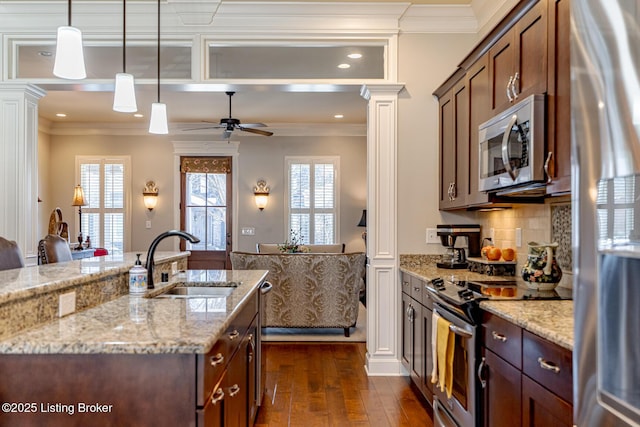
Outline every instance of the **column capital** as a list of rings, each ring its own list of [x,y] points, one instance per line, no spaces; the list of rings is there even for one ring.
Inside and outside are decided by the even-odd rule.
[[[362,97],[368,100],[374,95],[389,94],[396,95],[405,87],[405,83],[394,83],[392,84],[366,84],[362,86],[360,93]]]

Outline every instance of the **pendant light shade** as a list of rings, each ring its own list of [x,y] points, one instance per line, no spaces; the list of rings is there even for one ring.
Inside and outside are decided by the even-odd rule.
[[[166,104],[157,102],[159,103],[152,103],[152,106],[150,122],[149,133],[158,134],[168,134],[167,113],[166,108]]]
[[[115,77],[115,89],[113,106],[113,110],[119,112],[131,113],[137,111],[137,107],[133,75],[126,73],[117,73]]]
[[[84,61],[82,38],[82,32],[77,28],[70,26],[63,26],[58,28],[55,59],[53,74],[59,78],[72,79],[76,80],[86,78],[86,73]]]
[[[117,73],[115,77],[115,90],[114,95],[113,110],[119,112],[131,113],[137,111],[137,106],[135,94],[135,84],[133,75],[126,72],[126,0],[123,0],[123,44],[122,48],[123,60],[123,73]]]

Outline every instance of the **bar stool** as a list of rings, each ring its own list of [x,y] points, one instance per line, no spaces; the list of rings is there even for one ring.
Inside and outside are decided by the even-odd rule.
[[[47,264],[70,261],[73,259],[71,251],[68,242],[63,238],[54,234],[49,234],[39,241],[38,248],[39,260],[40,264]]]
[[[24,261],[20,250],[16,242],[8,240],[0,236],[0,270],[6,270],[24,267]]]

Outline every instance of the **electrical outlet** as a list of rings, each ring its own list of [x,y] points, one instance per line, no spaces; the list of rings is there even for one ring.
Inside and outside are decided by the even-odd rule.
[[[431,244],[441,244],[440,239],[438,235],[437,234],[437,228],[427,228],[426,231],[426,243]]]
[[[145,224],[146,228],[146,229],[150,229],[151,227],[151,221],[149,220],[147,220]]]
[[[522,229],[520,228],[516,228],[515,231],[515,244],[518,248],[522,246]]]
[[[496,244],[495,235],[495,230],[494,228],[490,228],[489,231],[489,236],[494,244]]]
[[[59,318],[69,314],[75,312],[76,308],[76,292],[72,291],[59,296]]]

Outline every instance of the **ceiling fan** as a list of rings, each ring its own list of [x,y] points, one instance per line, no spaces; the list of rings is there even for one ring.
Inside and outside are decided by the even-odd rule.
[[[231,91],[227,91],[226,94],[229,98],[229,118],[222,118],[218,124],[214,126],[204,127],[203,128],[185,129],[186,130],[219,129],[224,129],[223,136],[225,139],[229,139],[234,130],[238,130],[253,133],[264,136],[272,136],[273,132],[257,129],[257,127],[266,127],[266,125],[262,123],[242,124],[240,120],[231,116],[232,103],[231,99],[235,92]]]

